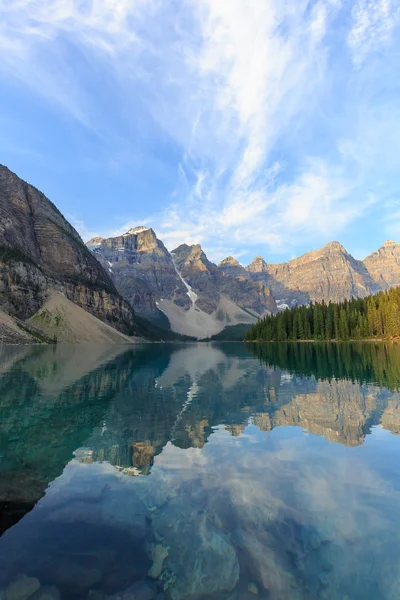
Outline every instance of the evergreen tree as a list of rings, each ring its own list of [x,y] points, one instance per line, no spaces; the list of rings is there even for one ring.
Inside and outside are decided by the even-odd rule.
[[[349,300],[336,304],[317,303],[286,310],[275,315],[269,315],[250,328],[246,336],[246,340],[273,340],[277,341],[313,339],[338,340],[353,340],[371,338],[391,338],[400,337],[400,288],[394,288],[366,298]]]

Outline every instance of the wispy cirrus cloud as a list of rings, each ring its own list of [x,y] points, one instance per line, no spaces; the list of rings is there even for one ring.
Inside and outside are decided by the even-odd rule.
[[[320,160],[309,160],[303,171],[292,182],[276,185],[272,180],[270,185],[261,189],[244,194],[242,199],[237,193],[235,198],[227,200],[222,210],[213,210],[213,203],[209,202],[209,207],[205,209],[202,203],[191,203],[190,209],[187,205],[185,215],[180,204],[168,208],[161,223],[160,234],[170,248],[185,239],[190,243],[203,243],[216,260],[223,259],[227,240],[229,240],[231,247],[247,246],[248,251],[254,252],[254,247],[269,246],[277,251],[283,251],[296,246],[291,241],[303,236],[312,241],[318,235],[335,236],[350,222],[358,217],[374,202],[373,198],[357,197],[354,182],[350,183],[339,168],[330,168]],[[350,203],[346,200],[350,194],[354,194],[355,201]]]
[[[64,33],[84,45],[94,47],[112,55],[123,51],[132,44],[141,42],[137,33],[137,24],[144,11],[152,5],[153,0],[98,0],[94,2],[87,0],[51,0],[40,2],[36,0],[16,0],[11,3],[1,2],[0,7],[0,13],[2,17],[0,24],[0,42],[2,47],[12,52],[19,51],[20,55],[24,55],[30,47],[40,42],[53,41]]]
[[[206,0],[195,7],[202,35],[200,47],[196,55],[190,55],[190,67],[196,71],[207,96],[204,100],[202,116],[197,117],[195,133],[192,137],[189,156],[181,167],[185,174],[184,196],[168,210],[161,224],[161,235],[176,243],[175,231],[181,236],[184,232],[204,243],[216,238],[221,240],[221,246],[228,239],[238,242],[245,237],[247,246],[261,245],[282,248],[299,234],[325,234],[328,228],[333,232],[339,230],[351,220],[361,207],[356,202],[350,210],[343,202],[351,186],[344,182],[340,169],[321,160],[305,156],[290,183],[285,181],[287,166],[274,157],[274,150],[281,140],[296,133],[307,121],[318,103],[326,79],[327,55],[326,37],[330,26],[342,7],[339,1],[317,1],[311,6],[307,2],[283,3],[272,0],[264,2],[236,0],[230,3]],[[215,155],[207,154],[207,162],[202,163],[202,128],[211,132]],[[199,187],[197,180],[189,190],[188,182],[196,175],[193,165],[202,164],[201,197],[195,190]]]
[[[283,3],[270,0],[263,2],[230,2],[205,0],[195,8],[202,36],[199,52],[190,61],[209,97],[204,99],[202,116],[197,117],[195,134],[191,140],[189,160],[184,165],[190,173],[193,164],[200,164],[203,170],[201,199],[186,189],[180,203],[173,204],[162,223],[161,234],[175,241],[174,231],[196,238],[206,244],[216,239],[240,242],[245,238],[247,247],[262,246],[284,251],[305,239],[310,243],[339,235],[353,222],[372,212],[382,191],[376,169],[388,180],[390,159],[384,168],[378,156],[393,154],[398,146],[393,119],[383,117],[394,99],[386,92],[387,79],[380,77],[381,66],[365,75],[360,66],[359,81],[352,81],[351,66],[342,61],[346,54],[346,38],[351,49],[349,59],[360,60],[364,37],[372,35],[372,44],[364,44],[364,51],[377,52],[390,41],[398,15],[398,7],[390,0],[380,0],[376,3],[359,0],[353,4],[350,32],[343,29],[343,17],[349,6],[337,1]],[[202,149],[202,129],[210,125],[215,156],[196,154],[196,149]],[[342,107],[339,95],[336,99],[339,110],[331,104],[323,114],[328,94],[345,95],[348,106]],[[332,125],[324,123],[322,128],[315,127],[316,117],[321,113],[321,120],[332,119]],[[339,73],[333,70],[338,51],[342,53]],[[334,25],[338,19],[342,37],[338,39]],[[388,135],[382,136],[385,123],[389,124]],[[354,88],[343,88],[344,79]],[[328,135],[329,146],[322,148],[326,143],[323,135]],[[308,140],[310,127],[315,138]],[[219,253],[213,242],[213,252]]]
[[[400,6],[397,0],[357,0],[354,4],[352,11],[353,23],[348,35],[348,43],[353,53],[353,61],[358,68],[371,52],[382,49],[390,42],[395,30],[400,24]]]
[[[346,231],[351,224],[373,212],[382,194],[393,195],[396,188],[396,158],[399,150],[400,128],[396,123],[398,96],[391,74],[397,59],[388,50],[400,51],[397,36],[400,8],[395,0],[230,0],[177,0],[169,4],[163,0],[44,0],[18,0],[7,4],[0,2],[0,76],[7,80],[16,80],[99,136],[98,149],[89,159],[93,169],[125,173],[136,160],[136,174],[151,190],[151,182],[158,178],[166,182],[160,195],[150,191],[151,203],[137,193],[133,202],[129,190],[112,199],[112,206],[123,205],[117,214],[132,215],[119,225],[109,223],[109,209],[96,227],[102,234],[115,234],[143,221],[142,205],[153,228],[171,249],[181,243],[202,243],[216,260],[226,252],[282,251],[291,254],[304,244],[321,243]],[[86,238],[93,230],[83,209],[76,224]],[[388,51],[385,62],[381,58],[382,50]]]
[[[140,51],[142,42],[137,32],[140,27],[141,20],[151,9],[153,0],[97,0],[93,2],[86,0],[45,0],[41,2],[34,0],[17,0],[13,2],[0,2],[0,50],[2,57],[0,65],[0,72],[7,73],[30,87],[38,94],[57,104],[88,127],[101,130],[91,114],[93,102],[79,77],[80,68],[86,61],[92,68],[96,59],[116,65],[116,60],[128,52],[131,60]],[[75,48],[75,60],[71,61],[70,48]]]

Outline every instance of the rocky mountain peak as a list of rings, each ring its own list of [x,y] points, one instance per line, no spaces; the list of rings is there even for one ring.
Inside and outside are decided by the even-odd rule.
[[[104,239],[105,238],[98,236],[96,236],[92,238],[87,242],[86,241],[86,245],[91,249],[98,247],[101,245]]]
[[[179,263],[193,263],[200,262],[204,264],[209,262],[200,244],[194,244],[190,246],[186,244],[182,244],[174,250],[173,249],[172,253]]]
[[[261,272],[265,270],[267,264],[263,258],[259,255],[254,258],[254,260],[245,268],[249,271],[254,272]]]
[[[395,247],[399,247],[399,244],[392,240],[386,240],[383,245],[382,248],[384,248],[391,247],[389,248]]]
[[[124,234],[122,235],[126,236],[131,235],[136,235],[145,231],[149,231],[151,229],[145,226],[136,226],[138,227],[131,228]]]
[[[156,236],[155,232],[150,228],[140,226],[131,229],[124,234],[104,239],[100,238],[95,238],[86,244],[90,249],[95,251],[101,249],[105,251],[107,247],[111,251],[117,251],[122,254],[118,257],[121,259],[125,256],[121,252],[146,253],[152,253],[158,256],[167,256],[168,252],[164,245]],[[110,256],[106,256],[107,260],[112,261]]]
[[[331,252],[338,252],[347,254],[347,252],[343,245],[336,241],[332,241],[325,245],[322,249],[322,251]]]
[[[240,263],[233,257],[232,256],[228,256],[228,257],[221,261],[218,266],[225,266],[227,265],[241,267]]]
[[[184,243],[180,245],[172,251],[170,252],[173,254],[175,254],[188,251],[190,248],[190,246],[188,244]]]
[[[375,252],[366,257],[363,262],[380,289],[386,289],[400,284],[400,245],[391,240],[387,240],[382,247]]]

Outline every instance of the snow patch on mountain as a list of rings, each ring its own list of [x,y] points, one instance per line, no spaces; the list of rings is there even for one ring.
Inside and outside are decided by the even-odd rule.
[[[124,236],[135,235],[142,232],[149,230],[149,228],[145,226],[137,226],[137,227],[129,229],[129,231],[122,235]]]
[[[189,297],[192,303],[192,308],[194,308],[195,304],[198,299],[198,295],[194,292],[190,285],[185,281],[183,277],[179,271],[175,262],[174,255],[174,253],[171,253],[172,261],[176,272],[178,276],[186,288],[187,290],[187,294]]]

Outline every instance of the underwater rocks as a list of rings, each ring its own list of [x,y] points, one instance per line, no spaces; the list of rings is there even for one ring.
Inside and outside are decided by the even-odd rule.
[[[137,581],[127,588],[126,589],[111,596],[109,596],[107,600],[151,600],[157,596],[157,590],[155,586],[150,584],[145,581]]]
[[[3,596],[0,594],[0,598],[6,600],[61,600],[60,591],[54,586],[45,586],[41,587],[40,582],[36,577],[29,577],[25,575],[20,575],[9,585]]]
[[[4,596],[5,600],[28,600],[40,587],[40,583],[38,579],[33,577],[28,577],[25,575],[21,575],[9,585],[6,591]]]
[[[61,600],[61,596],[59,590],[54,586],[45,586],[41,588],[31,597],[31,599],[29,600]]]
[[[258,596],[259,594],[259,590],[257,584],[253,582],[250,582],[248,585],[248,591],[250,594]]]
[[[152,553],[153,563],[151,568],[149,572],[149,576],[154,579],[157,579],[161,574],[163,570],[163,564],[168,555],[168,549],[161,544],[156,544],[153,549]]]
[[[163,569],[159,576],[168,597],[172,600],[181,600],[197,596],[212,594],[217,592],[234,590],[239,578],[239,565],[236,553],[227,536],[215,530],[205,511],[193,506],[188,506],[180,497],[170,501],[164,510],[156,511],[153,516],[153,530],[160,547],[155,555],[152,569],[158,572],[162,558]],[[167,555],[165,549],[169,550]]]

